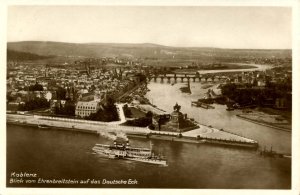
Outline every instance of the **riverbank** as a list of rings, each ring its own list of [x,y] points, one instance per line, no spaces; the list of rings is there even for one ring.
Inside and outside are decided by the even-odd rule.
[[[168,132],[154,131],[147,128],[134,127],[130,126],[124,126],[120,124],[110,123],[100,123],[82,120],[73,121],[73,119],[67,119],[49,118],[43,116],[31,115],[27,115],[7,114],[7,124],[11,124],[29,126],[33,126],[37,127],[42,126],[44,127],[40,129],[59,130],[65,130],[77,132],[91,133],[103,135],[105,137],[108,133],[112,133],[123,132],[128,135],[139,136],[144,136],[150,139],[158,139],[192,143],[210,143],[220,145],[229,145],[241,147],[248,147],[257,148],[258,144],[256,141],[246,138],[227,132],[226,132],[213,128],[202,125],[199,125],[200,128],[185,132],[181,134],[178,132]]]
[[[292,112],[288,110],[280,110],[272,108],[264,107],[258,107],[257,110],[259,112],[261,112],[272,115],[280,115],[288,121],[289,121],[290,124],[292,121]]]
[[[276,126],[273,124],[265,122],[260,118],[256,119],[258,120],[248,117],[250,116],[244,115],[236,114],[238,115],[235,115],[241,119],[257,124],[272,128],[283,131],[290,132],[291,132],[291,129],[283,127],[277,126]]]

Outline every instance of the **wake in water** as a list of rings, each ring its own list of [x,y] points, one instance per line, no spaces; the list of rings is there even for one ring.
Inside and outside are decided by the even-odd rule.
[[[99,135],[103,137],[107,138],[114,141],[115,140],[118,138],[120,138],[126,141],[127,141],[129,140],[127,136],[124,132],[120,131],[116,132],[114,132],[114,134],[106,132],[99,132]]]

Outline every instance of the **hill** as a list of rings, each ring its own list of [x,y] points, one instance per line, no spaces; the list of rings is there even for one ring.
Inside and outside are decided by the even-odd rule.
[[[44,56],[53,56],[71,58],[76,58],[93,57],[97,58],[106,57],[114,57],[130,59],[142,59],[146,62],[152,64],[166,64],[161,62],[168,61],[168,63],[181,62],[183,63],[197,61],[228,61],[232,62],[237,61],[241,61],[246,59],[267,58],[291,58],[292,50],[279,50],[245,49],[231,49],[211,48],[189,47],[172,47],[149,43],[136,44],[122,43],[75,43],[53,42],[31,41],[26,41],[22,42],[7,42],[7,49],[22,52],[29,52],[33,54]]]

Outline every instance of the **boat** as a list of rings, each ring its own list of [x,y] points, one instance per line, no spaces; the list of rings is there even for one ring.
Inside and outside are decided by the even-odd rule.
[[[232,107],[227,107],[226,110],[229,111],[233,111],[235,109]]]
[[[258,106],[254,104],[249,104],[241,105],[237,103],[236,103],[232,105],[233,108],[237,109],[241,109],[254,108]]]
[[[113,145],[99,144],[95,144],[95,145],[92,149],[95,153],[106,156],[110,159],[122,159],[135,161],[153,164],[165,166],[167,166],[167,163],[165,157],[161,156],[154,155],[152,151],[152,144],[150,148],[132,147],[129,145],[129,141],[127,140],[125,144],[123,141],[123,143],[116,139]]]
[[[47,129],[45,128],[49,128],[51,127],[47,125],[43,125],[39,124],[38,127],[38,128]]]
[[[216,108],[208,104],[198,101],[192,101],[191,104],[193,106],[199,107],[207,109],[213,109]]]
[[[260,151],[260,155],[268,157],[279,158],[287,157],[288,156],[280,153],[276,153],[278,152],[272,150],[272,146],[270,150],[266,150],[266,148],[263,149],[265,150]]]

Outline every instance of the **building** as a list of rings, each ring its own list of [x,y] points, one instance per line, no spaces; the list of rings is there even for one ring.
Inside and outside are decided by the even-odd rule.
[[[82,101],[78,101],[76,105],[75,115],[77,116],[84,117],[88,116],[93,113],[95,113],[100,109],[100,105],[99,103],[94,101],[86,102]]]

